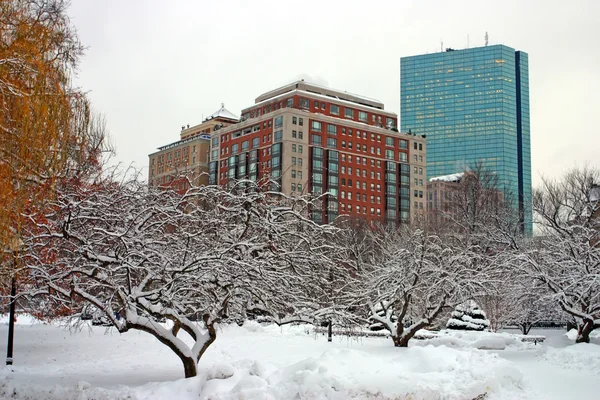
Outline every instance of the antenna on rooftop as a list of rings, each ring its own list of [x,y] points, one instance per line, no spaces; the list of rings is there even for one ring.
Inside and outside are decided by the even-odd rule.
[[[441,42],[440,51],[443,52],[443,39],[441,39]]]
[[[488,46],[489,41],[489,37],[488,32],[486,32],[484,37],[485,39],[485,46]]]

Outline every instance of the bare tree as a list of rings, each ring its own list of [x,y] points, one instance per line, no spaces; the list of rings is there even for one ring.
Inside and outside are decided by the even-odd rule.
[[[597,186],[600,182],[600,171],[588,168],[570,171],[560,182],[544,179],[541,188],[533,192],[533,208],[540,233],[522,258],[525,271],[545,285],[563,310],[579,320],[577,342],[589,342],[589,333],[600,326],[600,205]]]
[[[320,303],[307,301],[305,286],[319,281],[329,266],[328,253],[334,228],[315,224],[305,217],[308,203],[304,198],[295,199],[269,192],[249,181],[238,182],[230,191],[211,186],[191,187],[183,196],[169,190],[148,189],[136,181],[123,183],[110,182],[100,187],[92,185],[62,195],[54,206],[55,214],[44,224],[38,222],[27,243],[29,248],[22,273],[29,277],[29,294],[60,302],[84,302],[94,305],[120,333],[133,329],[148,332],[170,348],[182,361],[186,377],[196,376],[199,360],[218,335],[214,324],[242,315],[248,301],[259,304],[272,315],[283,316],[305,309],[318,307]],[[179,336],[183,330],[194,340],[190,347]],[[160,322],[165,319],[171,322],[170,327]]]

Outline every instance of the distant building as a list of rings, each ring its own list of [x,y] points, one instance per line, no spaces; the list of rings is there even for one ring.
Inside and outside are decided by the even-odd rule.
[[[329,196],[313,210],[311,216],[316,222],[332,222],[339,214],[374,221],[407,222],[425,213],[426,167],[426,142],[424,137],[397,132],[397,114],[384,110],[384,104],[376,100],[299,81],[260,95],[253,105],[242,110],[240,121],[212,133],[208,183],[224,185],[241,178],[256,180],[269,176],[279,184],[282,192],[288,194],[310,193],[317,195],[328,192]]]
[[[532,233],[530,138],[528,54],[503,45],[495,45],[461,50],[448,49],[443,52],[401,58],[401,130],[427,136],[428,148],[428,178],[448,175],[480,163],[489,171],[497,174],[500,186],[505,193],[514,197],[514,205],[519,209],[522,228],[526,233]]]
[[[469,218],[469,213],[478,213],[488,212],[498,208],[503,200],[503,192],[497,189],[484,187],[475,173],[471,172],[462,172],[430,178],[427,184],[427,223],[439,231],[450,230],[456,231],[461,229],[455,224]],[[486,215],[480,215],[484,221]],[[478,208],[485,208],[485,210],[478,210]]]
[[[149,168],[148,181],[150,186],[168,186],[184,190],[188,182],[178,178],[184,173],[198,185],[208,184],[208,162],[210,146],[210,138],[212,133],[230,125],[238,122],[239,118],[227,110],[222,103],[220,109],[206,118],[201,124],[190,127],[183,126],[180,135],[180,140],[160,147],[158,151],[149,155]]]

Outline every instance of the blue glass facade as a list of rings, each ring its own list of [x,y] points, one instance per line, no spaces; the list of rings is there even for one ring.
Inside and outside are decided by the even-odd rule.
[[[432,177],[464,171],[467,167],[479,164],[497,174],[499,182],[507,194],[518,200],[524,231],[531,234],[531,181],[528,58],[525,53],[503,45],[494,45],[485,47],[457,50],[401,58],[401,130],[427,136],[427,176]]]

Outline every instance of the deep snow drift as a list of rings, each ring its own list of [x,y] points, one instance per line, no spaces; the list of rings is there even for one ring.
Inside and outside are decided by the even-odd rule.
[[[17,326],[15,338],[15,365],[12,369],[4,368],[0,374],[0,396],[22,399],[310,399],[471,399],[488,392],[486,399],[549,399],[528,384],[529,379],[517,362],[501,357],[502,351],[477,350],[476,340],[492,342],[491,335],[478,338],[473,336],[414,341],[408,349],[394,348],[390,339],[374,338],[349,340],[341,337],[328,344],[323,336],[313,334],[311,327],[299,326],[282,328],[248,323],[244,327],[224,326],[220,328],[219,336],[199,364],[200,376],[192,379],[180,379],[184,372],[178,358],[149,334],[134,332],[121,335],[113,331],[96,327],[76,332],[69,332],[59,327],[39,324]],[[504,348],[517,354],[527,354],[527,360],[557,368],[551,352],[572,353],[569,360],[579,360],[580,350],[546,348],[516,341],[506,334],[496,336],[496,343],[503,342]],[[6,337],[7,325],[0,325],[0,337]],[[592,355],[582,361],[588,363],[599,360]],[[590,381],[590,389],[599,390],[600,386]]]

